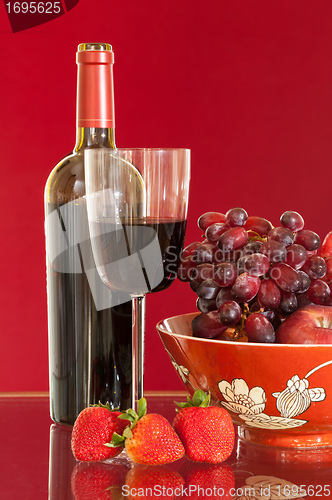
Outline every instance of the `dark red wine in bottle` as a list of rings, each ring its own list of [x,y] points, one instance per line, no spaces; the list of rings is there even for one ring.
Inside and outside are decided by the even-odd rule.
[[[131,302],[121,303],[117,299],[116,293],[110,291],[102,282],[95,267],[89,235],[86,207],[84,173],[84,148],[115,148],[113,74],[114,55],[110,44],[79,44],[77,55],[78,73],[77,100],[77,138],[74,151],[56,165],[46,183],[45,196],[48,314],[49,351],[50,403],[51,417],[55,422],[72,425],[80,411],[91,404],[109,401],[112,407],[129,408],[131,404],[132,353],[131,340],[132,319]]]

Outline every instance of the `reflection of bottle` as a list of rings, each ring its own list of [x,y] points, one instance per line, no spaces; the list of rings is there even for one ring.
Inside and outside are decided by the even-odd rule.
[[[47,272],[49,343],[50,391],[51,417],[55,422],[73,424],[79,412],[90,404],[109,401],[112,406],[129,407],[131,402],[131,304],[114,305],[115,298],[99,278],[95,268],[88,233],[85,198],[84,165],[84,148],[114,148],[113,53],[109,44],[81,44],[78,49],[77,141],[73,153],[64,158],[52,171],[47,182],[45,192]],[[103,297],[103,305],[95,300],[97,296]],[[89,268],[89,281],[85,272]],[[102,295],[99,288],[104,287]]]
[[[71,428],[61,425],[53,424],[50,429],[49,462],[49,483],[48,500],[73,500],[71,485],[71,476],[76,464],[76,461],[71,450]]]

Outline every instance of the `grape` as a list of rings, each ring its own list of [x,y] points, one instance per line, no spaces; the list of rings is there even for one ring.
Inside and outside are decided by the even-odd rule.
[[[315,251],[307,251],[307,254],[308,258],[314,255],[317,255],[318,250],[313,250]]]
[[[220,322],[224,325],[230,327],[236,325],[242,316],[242,312],[241,308],[237,302],[233,301],[225,301],[218,309],[218,317]]]
[[[226,252],[222,252],[219,248],[215,255],[215,261],[220,263],[223,262],[229,262],[236,263],[239,258],[240,258],[242,254],[242,250],[224,251]]]
[[[199,285],[199,283],[198,283],[194,280],[190,280],[189,284],[191,289],[196,293],[196,291]]]
[[[252,302],[251,303],[249,309],[250,312],[262,312],[262,308],[257,299],[256,301]]]
[[[195,252],[197,247],[201,245],[203,243],[200,241],[195,241],[184,248],[181,254],[181,259],[183,259],[189,256],[194,255]]]
[[[265,310],[263,311],[258,301],[255,301],[250,307],[250,313],[254,313],[258,312],[266,317],[271,323],[275,330],[277,329],[281,322],[279,314],[276,310]]]
[[[284,314],[289,314],[293,312],[297,309],[298,305],[297,298],[296,294],[292,292],[286,292],[282,291],[281,294],[281,298],[279,306],[279,311]]]
[[[249,341],[254,342],[273,343],[275,340],[275,331],[272,325],[268,319],[264,315],[260,313],[253,313],[248,316],[245,323],[245,328],[247,336]]]
[[[296,296],[297,294],[298,309],[306,306],[312,304],[312,303],[307,296],[306,293],[297,293]]]
[[[291,244],[287,249],[287,254],[285,262],[296,270],[300,269],[303,265],[307,259],[307,252],[305,248],[301,245],[297,244]]]
[[[201,230],[205,232],[206,230],[211,224],[216,223],[224,223],[225,221],[225,215],[221,213],[217,212],[207,212],[205,213],[199,217],[198,222],[198,226]]]
[[[218,247],[224,252],[236,250],[242,248],[248,240],[248,233],[244,228],[240,227],[233,227],[222,234],[218,241]]]
[[[307,296],[310,301],[315,304],[323,304],[329,299],[331,292],[329,285],[325,282],[319,279],[317,279],[312,281],[309,288],[306,293]]]
[[[250,255],[255,253],[259,253],[262,245],[264,243],[260,240],[249,240],[244,246],[242,250],[243,254],[246,255]]]
[[[262,246],[261,245],[260,253],[267,256],[267,257],[271,263],[280,262],[284,261],[286,259],[287,253],[286,247],[279,242],[274,240],[270,240],[265,242],[264,242]]]
[[[261,283],[259,277],[254,276],[250,276],[249,274],[245,272],[238,276],[235,281],[234,285],[232,287],[232,293],[235,299],[239,302],[248,302],[254,298],[257,294]]]
[[[239,275],[245,272],[245,262],[248,256],[246,255],[244,256],[239,258],[236,264],[237,266],[238,273]]]
[[[213,281],[220,287],[227,287],[233,285],[237,277],[237,269],[235,265],[229,262],[224,262],[217,264],[213,278]]]
[[[202,313],[195,317],[192,322],[193,337],[199,337],[203,338],[212,339],[224,333],[227,329],[227,327],[221,324],[218,318],[217,310],[206,313]]]
[[[277,241],[281,243],[286,247],[287,247],[293,244],[294,240],[294,236],[293,232],[286,228],[282,227],[276,227],[269,231],[268,236],[267,234],[267,239]]]
[[[303,293],[307,291],[310,285],[311,281],[309,277],[304,271],[301,270],[297,271],[297,272],[300,279],[300,286],[298,290],[297,289],[297,293]]]
[[[310,279],[319,279],[324,277],[326,273],[327,269],[327,267],[325,261],[322,257],[315,255],[307,259],[307,260],[302,267],[302,270],[308,275]]]
[[[294,211],[286,211],[281,215],[280,220],[282,226],[289,229],[293,232],[297,232],[303,229],[304,225],[304,221],[301,215],[298,213]]]
[[[255,253],[247,256],[244,262],[244,269],[252,276],[262,276],[267,273],[270,267],[270,263],[268,258],[264,255],[260,253]]]
[[[249,216],[246,223],[244,227],[247,231],[251,231],[255,233],[256,233],[262,237],[265,237],[268,233],[273,227],[272,225],[267,219],[259,217],[253,216]]]
[[[219,212],[205,212],[198,220],[198,227],[204,232],[201,241],[195,241],[183,249],[177,273],[180,281],[189,281],[190,287],[197,295],[196,306],[200,313],[193,321],[193,335],[208,338],[226,338],[224,334],[229,326],[235,326],[243,318],[247,317],[245,324],[248,340],[256,342],[274,342],[275,332],[283,319],[307,304],[322,304],[332,307],[332,231],[324,238],[320,257],[317,253],[321,243],[318,234],[304,228],[304,220],[298,212],[286,211],[280,216],[280,227],[275,227],[265,218],[248,215],[243,208],[235,207],[223,214]]]
[[[229,288],[221,288],[216,298],[216,305],[218,309],[224,301],[234,300],[234,297],[231,290],[231,287],[227,287]]]
[[[296,233],[296,240],[295,238],[296,243],[301,245],[308,251],[314,251],[318,249],[320,245],[320,237],[315,232],[308,230],[304,229]]]
[[[272,279],[264,279],[261,283],[260,288],[258,292],[258,299],[260,306],[266,309],[271,310],[276,309],[279,305],[281,298],[281,293],[279,288]]]
[[[280,326],[281,322],[280,316],[277,311],[273,310],[267,310],[260,313],[263,315],[269,320],[275,330]]]
[[[215,260],[215,255],[218,249],[216,245],[212,243],[206,243],[202,242],[199,246],[198,245],[194,252],[194,258],[198,264],[205,263],[211,263]]]
[[[213,224],[212,224],[206,229],[205,234],[206,238],[211,242],[216,243],[222,234],[229,229],[228,225],[224,223],[215,223]]]
[[[215,284],[212,279],[208,279],[203,281],[197,286],[196,290],[196,294],[201,298],[210,300],[211,299],[215,299],[217,296],[220,289],[220,287]]]
[[[242,208],[240,208],[236,207],[231,209],[226,213],[225,218],[226,223],[231,227],[242,226],[247,222],[248,216],[247,212]]]
[[[209,263],[204,263],[198,265],[190,271],[190,279],[191,281],[195,281],[198,285],[203,281],[208,279],[212,279],[214,275],[214,265]]]
[[[191,255],[189,255],[186,257],[181,259],[177,272],[177,276],[180,281],[185,282],[189,281],[189,279],[193,271],[196,267],[196,263]]]
[[[203,313],[206,313],[217,309],[216,302],[216,300],[214,299],[205,299],[198,297],[196,302],[196,306],[199,311]]]
[[[299,290],[301,283],[300,279],[296,270],[295,270],[287,264],[283,263],[274,264],[270,271],[270,278],[273,279],[280,289],[286,292],[295,292]]]

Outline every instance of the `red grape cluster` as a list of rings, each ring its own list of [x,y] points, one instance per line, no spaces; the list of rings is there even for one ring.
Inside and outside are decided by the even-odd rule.
[[[214,212],[207,212],[198,219],[198,226],[204,233],[204,239],[190,244],[183,250],[177,277],[183,282],[189,281],[191,289],[198,295],[196,305],[201,314],[195,317],[192,324],[193,336],[237,340],[248,340],[254,342],[274,342],[276,330],[282,321],[300,307],[312,303],[332,306],[332,268],[326,255],[319,256],[320,238],[314,231],[304,229],[304,220],[298,212],[286,211],[280,216],[280,226],[274,227],[267,219],[248,215],[244,208],[232,208],[225,214]]]

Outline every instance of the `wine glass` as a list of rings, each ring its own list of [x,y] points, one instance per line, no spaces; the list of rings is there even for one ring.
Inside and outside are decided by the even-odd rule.
[[[132,300],[133,321],[132,338],[132,397],[133,409],[143,394],[145,312],[145,295],[167,289],[175,279],[185,236],[190,176],[190,149],[177,149],[136,148],[132,149],[85,149],[85,168],[87,207],[90,235],[93,253],[98,273],[104,284],[113,291],[115,304]]]

